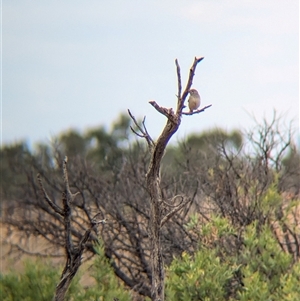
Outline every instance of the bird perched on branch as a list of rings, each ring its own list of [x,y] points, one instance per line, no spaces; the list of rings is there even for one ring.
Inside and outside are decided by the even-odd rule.
[[[199,94],[197,90],[195,89],[191,89],[189,90],[190,96],[188,100],[188,105],[191,113],[193,110],[195,110],[199,108],[201,99]]]

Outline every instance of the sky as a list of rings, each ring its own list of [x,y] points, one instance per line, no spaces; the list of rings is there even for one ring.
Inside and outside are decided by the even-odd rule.
[[[55,136],[70,129],[76,129],[83,133],[88,129],[103,125],[109,130],[119,115],[129,109],[137,119],[146,116],[146,124],[152,137],[157,138],[166,122],[165,117],[157,112],[148,102],[154,99],[159,105],[169,108],[176,106],[177,83],[175,61],[177,57],[181,68],[182,81],[185,86],[194,57],[204,57],[197,67],[193,85],[200,93],[202,106],[213,104],[203,113],[191,116],[184,116],[180,127],[172,141],[178,140],[190,134],[216,127],[221,127],[227,130],[252,128],[253,122],[252,115],[258,120],[264,118],[271,119],[274,111],[284,116],[288,122],[292,120],[299,126],[299,0],[229,0],[164,0],[140,1],[136,0],[58,1],[29,1],[3,0],[2,4],[1,99],[1,145],[25,141],[30,145],[41,142],[49,143]]]

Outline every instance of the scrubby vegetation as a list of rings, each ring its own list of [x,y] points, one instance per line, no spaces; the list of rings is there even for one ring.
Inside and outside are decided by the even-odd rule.
[[[166,209],[181,202],[175,195],[185,195],[190,201],[187,207],[176,213],[162,228],[162,241],[164,260],[167,271],[166,300],[299,300],[300,250],[300,193],[300,153],[291,126],[285,127],[283,119],[275,114],[273,120],[257,122],[250,131],[227,131],[219,129],[194,134],[177,144],[169,147],[164,157],[161,178],[161,189]],[[144,183],[149,161],[149,154],[144,143],[135,139],[130,132],[129,119],[123,114],[113,125],[110,131],[102,127],[81,133],[74,130],[63,133],[50,145],[39,144],[32,151],[23,143],[3,146],[1,150],[1,204],[2,226],[7,234],[3,239],[3,260],[24,254],[32,256],[64,257],[63,221],[44,201],[35,176],[40,173],[49,196],[60,206],[63,187],[61,176],[61,164],[65,155],[69,157],[69,181],[71,190],[80,192],[74,203],[72,221],[75,225],[72,231],[72,240],[79,242],[93,217],[99,211],[108,220],[85,246],[84,259],[95,261],[89,271],[94,281],[88,288],[80,286],[80,274],[73,283],[68,294],[68,300],[143,300],[150,297],[151,282],[149,240],[147,229],[149,222],[149,197]],[[27,264],[24,272],[12,271],[3,271],[1,275],[1,293],[4,300],[51,300],[60,272],[45,260]],[[95,244],[100,241],[103,247],[95,248]]]

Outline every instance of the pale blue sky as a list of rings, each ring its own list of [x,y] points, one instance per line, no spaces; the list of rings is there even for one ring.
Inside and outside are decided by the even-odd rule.
[[[147,102],[154,99],[164,107],[174,107],[176,103],[177,82],[174,60],[178,58],[182,71],[183,83],[187,80],[188,70],[195,56],[205,58],[198,66],[193,86],[199,90],[203,105],[213,104],[211,108],[199,115],[184,116],[179,132],[173,140],[216,126],[227,129],[252,127],[253,123],[247,112],[254,114],[258,119],[272,115],[273,107],[279,113],[286,113],[287,121],[299,118],[299,0],[254,0],[250,1],[236,0],[201,0],[197,1],[181,0],[140,1],[136,0],[60,1],[23,1],[5,0],[2,4],[2,143],[15,142],[22,139],[32,143],[39,141],[48,141],[52,137],[70,128],[83,130],[103,124],[109,127],[119,114],[129,108],[136,117],[147,116],[148,131],[157,138],[165,122],[165,117],[156,112]]]

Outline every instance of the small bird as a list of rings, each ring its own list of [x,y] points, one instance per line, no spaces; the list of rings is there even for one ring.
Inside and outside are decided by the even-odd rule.
[[[195,89],[191,89],[189,90],[190,96],[188,100],[188,105],[191,113],[193,110],[195,110],[199,108],[201,99],[199,94],[197,90]]]

